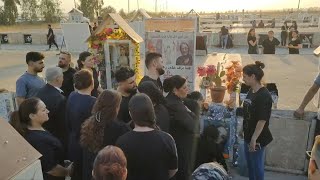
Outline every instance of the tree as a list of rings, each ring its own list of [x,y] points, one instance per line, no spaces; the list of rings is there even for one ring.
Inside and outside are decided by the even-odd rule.
[[[123,9],[122,8],[119,12],[119,15],[124,19],[128,18],[127,17],[127,14],[125,13]]]
[[[22,13],[21,16],[24,20],[31,21],[36,21],[37,19],[37,15],[38,7],[37,0],[22,0],[21,3],[21,9]]]
[[[3,6],[0,6],[0,24],[6,24],[6,18],[5,20],[4,10]]]
[[[101,16],[104,17],[108,14],[111,13],[116,13],[116,9],[111,6],[106,6],[108,7],[103,8],[101,12]]]
[[[61,2],[58,0],[41,0],[39,8],[42,16],[44,17],[45,22],[59,22],[61,18],[62,12],[60,8],[60,6]]]
[[[5,21],[4,25],[5,24],[13,24],[15,23],[18,16],[18,12],[17,5],[20,5],[20,1],[18,0],[2,0],[4,3],[4,13],[3,17]]]
[[[98,17],[102,12],[103,0],[80,0],[80,5],[79,9],[84,13],[84,16],[89,18],[90,19],[94,19],[95,14]]]

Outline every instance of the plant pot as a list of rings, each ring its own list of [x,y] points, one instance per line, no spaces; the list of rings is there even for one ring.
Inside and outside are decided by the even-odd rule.
[[[209,90],[211,90],[211,94],[212,102],[217,103],[222,103],[223,101],[226,89],[226,87],[224,86],[220,86],[218,87],[214,87]]]

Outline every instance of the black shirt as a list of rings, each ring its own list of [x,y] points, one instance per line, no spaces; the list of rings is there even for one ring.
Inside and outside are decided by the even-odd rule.
[[[280,43],[278,39],[277,38],[273,38],[273,40],[271,41],[268,39],[270,38],[266,39],[262,42],[262,46],[264,47],[263,52],[265,54],[275,54],[275,46],[278,46]]]
[[[133,131],[129,132],[122,136],[118,139],[116,145],[122,149],[127,158],[127,165],[128,173],[127,180],[168,180],[169,176],[168,171],[173,170],[178,168],[178,160],[176,147],[173,138],[168,134],[164,132],[157,130],[153,130],[148,132],[139,132]]]
[[[91,93],[92,96],[97,97],[98,97],[98,90],[97,90],[99,86],[98,73],[96,70],[97,69],[92,68],[93,77],[94,81],[94,88]]]
[[[70,93],[74,91],[74,88],[73,77],[76,72],[77,71],[73,68],[69,67],[69,69],[67,71],[63,72],[63,78],[64,78],[61,88],[62,92],[63,90],[63,95],[67,98],[69,97]]]
[[[163,131],[169,133],[170,129],[170,117],[169,113],[167,109],[164,105],[160,104],[158,104],[154,106],[154,109],[156,117],[156,123],[160,128]]]
[[[301,43],[300,39],[294,39],[296,40],[291,40],[288,45],[298,46],[300,43],[301,45]],[[289,48],[289,54],[299,54],[299,49],[291,48]]]
[[[42,155],[41,159],[40,157],[43,174],[43,176],[44,180],[62,180],[66,178],[64,177],[56,177],[52,176],[47,173],[48,172],[54,168],[55,166],[59,164],[63,166],[64,156],[64,150],[62,145],[60,141],[47,131],[35,130],[28,130],[26,134],[25,139],[38,151],[42,154]]]
[[[117,120],[123,121],[121,122],[127,123],[131,121],[131,117],[129,113],[129,107],[128,107],[130,99],[131,99],[134,94],[131,95],[127,97],[123,96],[122,95],[122,100],[120,106],[120,107],[117,118],[119,119]]]
[[[159,77],[157,80],[155,80],[153,79],[148,76],[144,76],[141,80],[139,84],[146,81],[150,81],[154,83],[160,90],[162,93],[163,91],[163,86],[161,81]]]
[[[258,54],[257,49],[257,44],[254,46],[252,46],[249,42],[249,41],[253,41],[254,44],[256,41],[256,37],[254,36],[248,36],[247,41],[249,46],[248,53],[249,54]]]
[[[50,37],[50,39],[54,39],[54,33],[52,29],[53,28],[49,28],[47,36],[49,38]],[[52,36],[50,36],[50,35],[51,35]]]
[[[118,138],[128,132],[130,129],[127,125],[122,122],[118,121],[119,120],[114,120],[107,124],[104,130],[103,145],[103,147],[110,145],[115,145],[116,142]],[[84,148],[83,153],[83,179],[88,180],[92,179],[92,173],[93,165],[95,158],[97,154],[89,151],[87,148]]]
[[[261,120],[266,121],[266,122],[262,131],[256,142],[261,144],[262,148],[263,147],[269,144],[273,139],[272,135],[269,129],[269,121],[271,114],[272,103],[272,99],[270,94],[268,90],[264,87],[262,87],[255,93],[252,92],[252,89],[249,91],[243,105],[244,115],[243,128],[244,134],[244,138],[247,143],[250,143],[252,137],[255,131],[257,123]]]

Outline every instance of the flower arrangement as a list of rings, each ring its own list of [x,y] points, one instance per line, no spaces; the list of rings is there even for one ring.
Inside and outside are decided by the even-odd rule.
[[[227,90],[229,94],[238,90],[239,90],[240,82],[240,80],[242,76],[242,66],[239,61],[232,61],[231,60],[232,64],[226,67],[225,66],[226,72],[226,76],[227,76],[226,80]]]
[[[223,71],[219,72],[220,67],[218,64],[218,69],[213,65],[209,65],[205,67],[202,66],[198,67],[197,72],[200,77],[202,77],[202,78],[201,82],[200,87],[204,89],[206,88],[210,88],[214,86],[214,85],[217,87],[221,87],[223,82],[222,79],[224,75],[225,77],[225,71]]]

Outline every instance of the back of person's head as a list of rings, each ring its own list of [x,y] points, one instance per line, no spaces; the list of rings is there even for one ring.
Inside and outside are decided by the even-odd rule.
[[[79,54],[79,59],[77,60],[78,68],[81,70],[83,67],[84,66],[83,63],[86,59],[88,57],[92,55],[90,52],[85,51]]]
[[[141,93],[134,96],[133,96],[129,102],[129,111],[132,119],[135,124],[142,127],[146,127],[155,128],[156,126],[156,122],[155,120],[156,118],[152,102],[151,99],[145,94]]]
[[[210,125],[206,127],[203,132],[202,137],[207,140],[209,140],[213,142],[217,142],[217,141],[219,137],[219,131],[214,125]]]
[[[47,69],[45,73],[45,77],[48,82],[52,82],[56,80],[58,77],[63,76],[63,72],[61,68],[57,67],[51,67]]]
[[[117,82],[121,82],[125,81],[130,78],[134,76],[135,75],[135,71],[133,69],[126,67],[121,67],[120,69],[116,71],[115,76],[115,78]]]
[[[36,114],[38,110],[38,105],[41,100],[38,98],[33,98],[35,97],[27,99],[20,104],[19,109],[11,114],[9,123],[23,136],[25,135],[27,128],[27,127],[31,125],[31,120],[30,115],[32,114]]]
[[[28,52],[26,55],[26,63],[29,64],[29,62],[36,62],[44,59],[45,58],[43,54],[39,52]]]
[[[255,61],[255,64],[251,64],[247,65],[243,68],[243,73],[249,76],[255,75],[256,80],[259,82],[260,82],[264,75],[263,68],[265,67],[264,63],[263,63],[260,61]]]
[[[51,24],[48,24],[48,27],[51,27]]]
[[[111,90],[104,90],[99,96],[94,104],[91,117],[83,123],[82,127],[81,132],[80,142],[82,146],[87,148],[90,152],[97,152],[101,149],[103,145],[104,131],[105,127],[109,126],[110,123],[116,119],[120,105],[122,97],[117,91]]]
[[[202,101],[203,100],[203,96],[202,95],[199,91],[195,91],[191,92],[190,94],[188,94],[187,98],[197,101]]]
[[[162,55],[158,53],[148,53],[145,60],[145,64],[147,68],[149,68],[152,62],[158,58],[163,56]]]
[[[165,79],[163,84],[164,92],[169,93],[169,92],[173,92],[174,89],[179,89],[186,83],[186,79],[183,77],[179,75],[174,75],[176,76],[173,76],[169,78]]]
[[[165,103],[165,99],[162,93],[159,89],[153,82],[149,81],[145,81],[141,83],[140,83],[138,87],[138,91],[141,93],[143,93],[149,96],[150,99],[152,100],[153,104],[163,104]]]
[[[127,167],[127,161],[125,156],[123,152],[120,148],[114,146],[108,145],[110,146],[107,146],[101,150],[99,152],[97,155],[93,164],[93,179],[96,180],[125,180],[127,176],[127,170],[126,165]]]
[[[281,26],[281,30],[285,30],[285,26]]]
[[[91,72],[88,70],[82,69],[84,70],[81,70],[75,73],[73,79],[74,83],[74,87],[78,90],[83,90],[88,88],[93,85],[93,77],[92,72]]]

